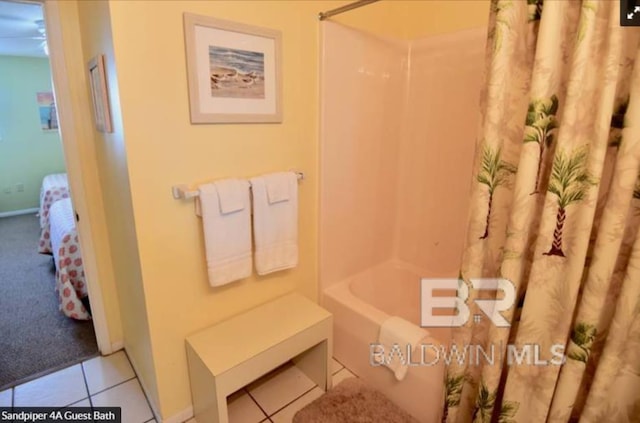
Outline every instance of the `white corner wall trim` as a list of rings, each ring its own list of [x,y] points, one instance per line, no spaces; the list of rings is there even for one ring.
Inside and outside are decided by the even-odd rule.
[[[111,344],[111,351],[108,353],[110,354],[124,349],[124,345],[123,341],[118,341]]]
[[[36,213],[40,210],[37,208],[30,208],[26,209],[19,210],[4,212],[0,212],[0,218],[16,216],[34,213]]]
[[[149,405],[155,418],[157,422],[162,422],[161,415],[159,412],[159,408],[157,404],[155,404],[150,394],[150,392],[145,385],[144,381],[141,379],[140,374],[141,374],[138,370],[138,366],[132,355],[128,354],[126,346],[124,349],[129,361],[131,364],[142,389],[147,399]]]
[[[172,416],[168,418],[163,420],[159,419],[158,422],[163,423],[182,423],[194,417],[193,407],[189,405],[189,407]]]

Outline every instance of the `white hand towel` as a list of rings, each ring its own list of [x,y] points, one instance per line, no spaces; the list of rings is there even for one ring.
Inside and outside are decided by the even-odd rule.
[[[269,204],[274,204],[280,202],[289,200],[289,182],[286,176],[288,174],[284,173],[285,177],[273,177],[267,178],[267,183],[266,187],[267,191],[267,197]]]
[[[295,267],[298,261],[298,192],[297,175],[293,172],[280,172],[251,179],[253,195],[253,209],[256,271],[260,275]]]
[[[225,215],[234,212],[244,210],[248,205],[248,183],[246,180],[232,179],[228,179],[214,182],[216,188],[220,206],[220,212]]]
[[[396,378],[399,381],[403,380],[407,373],[408,369],[409,358],[407,354],[408,348],[412,352],[419,347],[420,342],[429,335],[427,331],[412,323],[406,320],[396,316],[391,316],[381,324],[378,342],[384,346],[385,353],[383,359],[378,363],[383,364],[393,371]],[[396,345],[400,350],[403,356],[402,360],[394,353],[393,359],[389,361],[389,353]]]
[[[199,207],[202,216],[209,280],[210,284],[215,287],[223,285],[250,276],[252,271],[251,240],[251,226],[249,185],[247,181],[232,179],[199,186]]]

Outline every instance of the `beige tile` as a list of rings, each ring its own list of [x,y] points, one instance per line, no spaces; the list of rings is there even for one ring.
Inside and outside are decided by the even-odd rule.
[[[251,395],[265,412],[270,415],[294,400],[316,385],[301,371],[296,367],[289,363],[255,382],[250,385],[248,389]]]
[[[229,423],[258,423],[262,421],[267,417],[260,409],[247,393],[246,391],[242,390],[230,396],[227,400],[228,407]]]
[[[63,407],[88,397],[81,366],[78,364],[15,387],[14,400],[14,406]]]
[[[89,407],[91,406],[90,402],[88,398],[87,398],[77,402],[70,405],[68,406],[71,407]]]
[[[271,417],[271,420],[275,423],[291,423],[295,414],[301,409],[313,401],[321,396],[324,392],[319,387],[315,387],[310,391],[305,394],[300,398],[295,401]]]
[[[0,392],[0,407],[11,407],[12,405],[12,389],[7,389],[7,390]]]
[[[154,417],[143,392],[137,379],[134,379],[111,388],[91,397],[93,405],[97,407],[116,406],[121,407],[122,411],[122,421],[129,423],[143,423],[148,421]]]
[[[331,363],[332,374],[334,374],[336,373],[343,368],[345,367],[334,358],[332,358]]]
[[[135,375],[126,355],[122,350],[116,353],[105,357],[97,357],[82,363],[84,370],[89,391],[91,395],[111,387],[134,377]]]
[[[357,377],[351,372],[345,368],[343,368],[332,376],[332,382],[334,387],[339,383],[345,379],[352,377]]]
[[[87,398],[72,404],[67,407],[65,407],[60,411],[64,412],[65,410],[74,411],[73,409],[80,407],[86,407],[88,410],[91,406],[90,402],[88,398]],[[91,421],[90,421],[90,422],[94,423]]]

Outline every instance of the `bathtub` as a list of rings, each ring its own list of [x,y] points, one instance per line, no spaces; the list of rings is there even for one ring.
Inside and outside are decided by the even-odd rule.
[[[427,366],[410,367],[406,376],[402,381],[397,381],[391,371],[383,366],[374,366],[370,364],[370,344],[377,342],[381,324],[390,316],[399,316],[417,325],[420,321],[420,278],[428,275],[416,267],[397,261],[389,261],[364,271],[354,276],[334,284],[324,290],[322,298],[323,306],[334,315],[334,355],[341,363],[420,421],[425,423],[440,422],[444,395],[443,389],[444,369],[443,363]],[[436,345],[449,343],[451,330],[447,328],[428,329],[431,337],[424,341]],[[418,355],[411,361],[418,363],[422,359]]]

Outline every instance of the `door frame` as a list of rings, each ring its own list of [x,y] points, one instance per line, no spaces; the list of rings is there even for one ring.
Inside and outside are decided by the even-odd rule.
[[[85,194],[87,190],[86,181],[82,174],[81,164],[83,160],[95,161],[95,157],[83,157],[79,145],[79,140],[94,140],[94,135],[91,126],[83,125],[74,112],[74,87],[69,77],[67,64],[70,59],[75,60],[82,59],[81,51],[66,51],[63,37],[62,20],[59,3],[54,0],[33,0],[43,6],[52,79],[57,107],[59,126],[73,203],[75,211],[82,211],[81,218],[76,224],[83,251],[82,257],[88,293],[90,298],[92,319],[98,347],[102,355],[107,355],[123,347],[120,339],[115,345],[110,334],[101,284],[98,271],[101,262],[95,253],[95,245],[92,228],[92,216],[87,212],[89,205]],[[88,87],[84,84],[85,94],[88,95]]]

